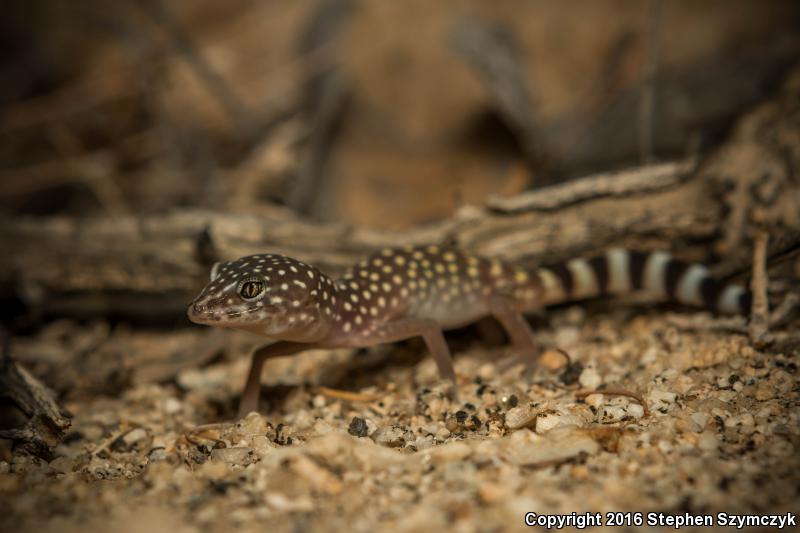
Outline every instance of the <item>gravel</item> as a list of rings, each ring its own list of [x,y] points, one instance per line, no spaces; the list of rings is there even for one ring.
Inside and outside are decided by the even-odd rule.
[[[458,350],[459,402],[451,402],[428,357],[402,364],[389,357],[360,370],[357,355],[349,360],[354,370],[328,387],[348,390],[362,400],[327,394],[308,383],[316,367],[301,355],[302,377],[287,361],[266,364],[272,386],[265,389],[262,414],[251,414],[239,423],[213,423],[231,417],[246,365],[241,355],[186,371],[173,382],[135,383],[115,397],[69,394],[64,405],[74,416],[72,432],[49,463],[17,453],[0,460],[0,531],[226,531],[272,531],[448,528],[463,531],[490,531],[521,527],[524,512],[601,512],[613,510],[656,510],[668,513],[795,512],[800,480],[800,393],[796,350],[753,350],[744,336],[714,328],[714,319],[700,312],[693,316],[691,331],[668,325],[664,313],[595,315],[568,309],[554,312],[551,324],[538,326],[537,337],[544,346],[564,348],[570,358],[555,356],[528,382],[512,371],[500,374],[491,362],[502,356],[501,348],[487,349],[476,339]],[[606,388],[640,393],[649,406],[649,416],[636,398],[602,392]],[[585,397],[576,392],[597,391]]]

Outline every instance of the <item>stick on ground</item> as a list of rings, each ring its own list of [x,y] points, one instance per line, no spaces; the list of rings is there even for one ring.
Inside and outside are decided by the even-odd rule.
[[[761,230],[757,233],[754,244],[753,273],[751,284],[752,296],[753,294],[749,332],[751,341],[755,346],[760,347],[766,344],[768,336],[768,329],[769,313],[767,295],[767,287],[768,281],[766,268],[768,236],[767,231]]]

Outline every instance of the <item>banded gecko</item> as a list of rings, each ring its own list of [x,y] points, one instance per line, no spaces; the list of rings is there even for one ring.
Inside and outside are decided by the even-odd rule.
[[[442,378],[455,382],[454,367],[442,331],[468,324],[491,314],[508,334],[515,356],[530,366],[538,355],[533,333],[522,314],[539,310],[543,306],[608,294],[621,294],[642,290],[661,298],[730,314],[746,312],[750,306],[750,294],[737,284],[724,284],[711,277],[706,267],[674,259],[665,252],[646,253],[616,249],[590,259],[574,259],[564,263],[529,271],[497,260],[469,255],[457,249],[432,245],[381,250],[359,263],[339,279],[331,278],[310,264],[277,254],[252,255],[214,265],[210,282],[188,308],[188,317],[195,323],[246,330],[279,341],[255,351],[239,408],[240,417],[257,408],[263,363],[269,358],[291,355],[310,348],[362,347],[422,336]]]

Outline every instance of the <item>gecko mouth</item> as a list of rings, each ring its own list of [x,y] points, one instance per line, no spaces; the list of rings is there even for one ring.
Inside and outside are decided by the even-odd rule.
[[[223,320],[233,320],[251,314],[259,309],[255,307],[246,308],[239,310],[228,310],[222,311],[213,309],[211,305],[194,302],[188,306],[187,315],[190,321],[199,324],[212,324],[217,323]]]
[[[215,315],[209,312],[208,306],[199,304],[197,302],[193,302],[188,306],[187,315],[190,321],[200,324],[204,324],[213,321],[218,321],[220,317],[215,317]]]

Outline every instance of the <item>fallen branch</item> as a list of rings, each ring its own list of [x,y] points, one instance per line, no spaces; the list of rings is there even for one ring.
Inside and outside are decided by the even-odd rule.
[[[180,308],[207,279],[211,260],[236,258],[250,253],[269,251],[286,254],[312,263],[335,273],[379,247],[450,241],[476,253],[522,262],[554,261],[617,244],[670,247],[679,237],[698,244],[713,239],[721,216],[713,200],[704,191],[703,182],[685,178],[687,163],[682,162],[594,177],[526,194],[512,209],[500,209],[496,201],[490,208],[466,207],[447,220],[404,233],[355,228],[342,224],[312,223],[278,207],[257,216],[186,210],[164,215],[87,220],[63,217],[41,218],[17,218],[0,220],[0,245],[15,252],[0,256],[0,284],[16,288],[17,294],[32,305],[40,305],[64,315],[83,307],[104,314],[125,311],[135,314],[158,311],[165,302],[180,302]],[[214,249],[216,258],[200,252]]]
[[[52,392],[44,385],[8,356],[7,353],[0,357],[0,399],[8,400],[14,408],[5,412],[0,424],[0,439],[11,439],[16,445],[36,456],[49,460],[55,447],[61,442],[71,424],[70,420],[63,415],[55,400]]]

